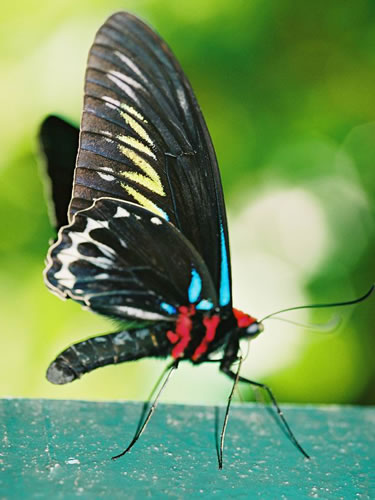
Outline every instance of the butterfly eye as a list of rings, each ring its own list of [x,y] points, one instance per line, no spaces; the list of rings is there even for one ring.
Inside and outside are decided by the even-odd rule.
[[[255,336],[264,331],[264,325],[261,323],[255,322],[251,324],[246,330],[247,335],[251,336]]]

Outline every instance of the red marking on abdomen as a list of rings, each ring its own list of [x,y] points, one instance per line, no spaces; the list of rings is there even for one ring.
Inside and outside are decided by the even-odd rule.
[[[196,349],[191,359],[194,361],[196,360],[203,354],[207,351],[209,343],[213,341],[215,337],[217,328],[220,322],[220,315],[214,315],[211,317],[207,317],[203,318],[203,324],[206,328],[206,332],[204,337],[199,345]]]
[[[190,317],[195,314],[195,309],[193,305],[189,308],[185,306],[181,306],[179,309],[179,314],[176,323],[176,327],[175,332],[171,331],[167,331],[167,337],[171,343],[176,344],[172,351],[172,356],[176,359],[182,356],[191,339],[190,333],[193,325],[192,321]]]
[[[237,323],[238,327],[243,328],[244,328],[249,326],[256,321],[256,319],[249,315],[241,311],[234,308],[233,309],[233,313],[237,321]]]

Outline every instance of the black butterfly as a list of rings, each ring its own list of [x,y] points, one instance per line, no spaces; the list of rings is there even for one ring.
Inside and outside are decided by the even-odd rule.
[[[80,131],[56,117],[49,117],[42,126],[41,141],[52,183],[57,239],[48,252],[45,280],[49,289],[62,298],[71,298],[91,310],[116,319],[122,326],[118,332],[91,338],[67,348],[49,366],[46,377],[54,384],[65,384],[98,367],[151,356],[160,357],[172,356],[174,369],[180,360],[189,360],[196,365],[211,360],[211,354],[221,350],[220,369],[230,377],[265,389],[276,407],[290,437],[303,454],[307,455],[296,441],[267,386],[241,377],[231,368],[239,358],[239,341],[257,336],[264,326],[251,316],[233,308],[232,301],[230,258],[226,215],[220,176],[213,146],[203,117],[191,87],[178,62],[164,41],[139,19],[127,13],[117,13],[108,19],[98,32],[89,54],[85,83],[84,106]]]
[[[93,311],[121,320],[132,320],[131,327],[114,334],[94,338],[67,349],[51,365],[47,374],[49,381],[59,384],[66,383],[99,366],[149,356],[173,357],[199,363],[206,361],[212,353],[224,347],[221,369],[232,376],[231,366],[238,358],[239,339],[256,336],[263,328],[253,317],[232,308],[231,275],[227,223],[220,176],[212,143],[191,86],[174,56],[163,40],[139,19],[127,13],[117,13],[108,19],[97,34],[89,55],[85,84],[85,96],[77,159],[74,167],[79,131],[56,117],[49,117],[42,126],[41,139],[51,179],[58,239],[48,252],[45,277],[48,288],[62,298],[72,298]]]

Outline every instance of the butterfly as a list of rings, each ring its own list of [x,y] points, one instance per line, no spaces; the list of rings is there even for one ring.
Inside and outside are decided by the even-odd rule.
[[[74,300],[87,309],[114,319],[120,325],[117,332],[93,337],[70,346],[57,356],[48,368],[47,379],[54,384],[68,383],[101,366],[135,360],[147,357],[172,358],[171,371],[182,361],[194,363],[218,362],[220,370],[236,382],[241,381],[264,389],[273,403],[290,438],[304,456],[308,456],[293,435],[269,387],[241,376],[235,364],[241,365],[240,340],[254,338],[263,331],[263,322],[233,307],[228,227],[220,174],[210,135],[190,83],[167,44],[147,25],[129,13],[120,12],[111,16],[98,31],[89,53],[85,82],[83,113],[79,130],[57,116],[49,116],[41,126],[40,139],[50,180],[57,237],[48,252],[44,276],[48,289],[61,298]],[[219,464],[221,468],[224,436],[229,407],[228,403],[221,441]],[[114,459],[128,451],[143,431],[144,425],[127,449]]]
[[[237,359],[240,339],[256,337],[263,327],[251,316],[233,308],[227,220],[220,175],[214,150],[205,122],[190,84],[170,49],[156,33],[135,16],[121,12],[110,17],[99,30],[89,54],[85,83],[84,105],[80,131],[59,118],[51,115],[42,125],[40,137],[52,186],[57,239],[48,252],[45,279],[48,288],[59,297],[72,299],[93,311],[127,323],[121,331],[79,343],[63,352],[50,366],[46,377],[55,384],[67,383],[100,366],[152,356],[189,360],[195,364],[207,361],[212,353],[224,348],[220,369],[231,376],[231,366]]]

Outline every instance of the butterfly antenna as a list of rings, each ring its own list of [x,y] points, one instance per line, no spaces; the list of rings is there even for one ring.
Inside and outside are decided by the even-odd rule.
[[[330,333],[337,329],[341,323],[342,319],[339,315],[335,315],[332,319],[324,323],[314,324],[316,323],[307,323],[297,322],[289,319],[278,317],[272,317],[268,319],[281,321],[297,326],[304,327],[302,328],[313,330],[320,332],[326,332]]]
[[[112,460],[116,460],[121,457],[128,453],[143,433],[155,410],[157,406],[159,399],[169,380],[173,372],[178,368],[179,360],[176,360],[170,365],[164,371],[158,381],[158,383],[165,373],[169,368],[169,371],[159,391],[156,396],[148,413],[142,425],[138,427],[137,431],[134,437],[128,446],[124,451],[117,455],[112,457]],[[152,393],[155,391],[156,385],[153,390]]]
[[[359,298],[348,301],[342,302],[331,303],[319,304],[306,305],[293,307],[281,310],[268,315],[263,318],[259,321],[261,323],[266,320],[278,314],[296,310],[306,309],[327,308],[334,307],[347,306],[359,303],[367,299],[371,295],[375,288],[375,284],[373,284],[367,293]]]
[[[225,414],[224,419],[220,440],[219,457],[218,455],[219,469],[221,470],[223,466],[223,456],[224,442],[226,430],[228,422],[229,414],[230,407],[234,392],[237,386],[239,381],[240,371],[243,359],[240,355],[239,360],[239,364],[231,391],[229,395]]]

